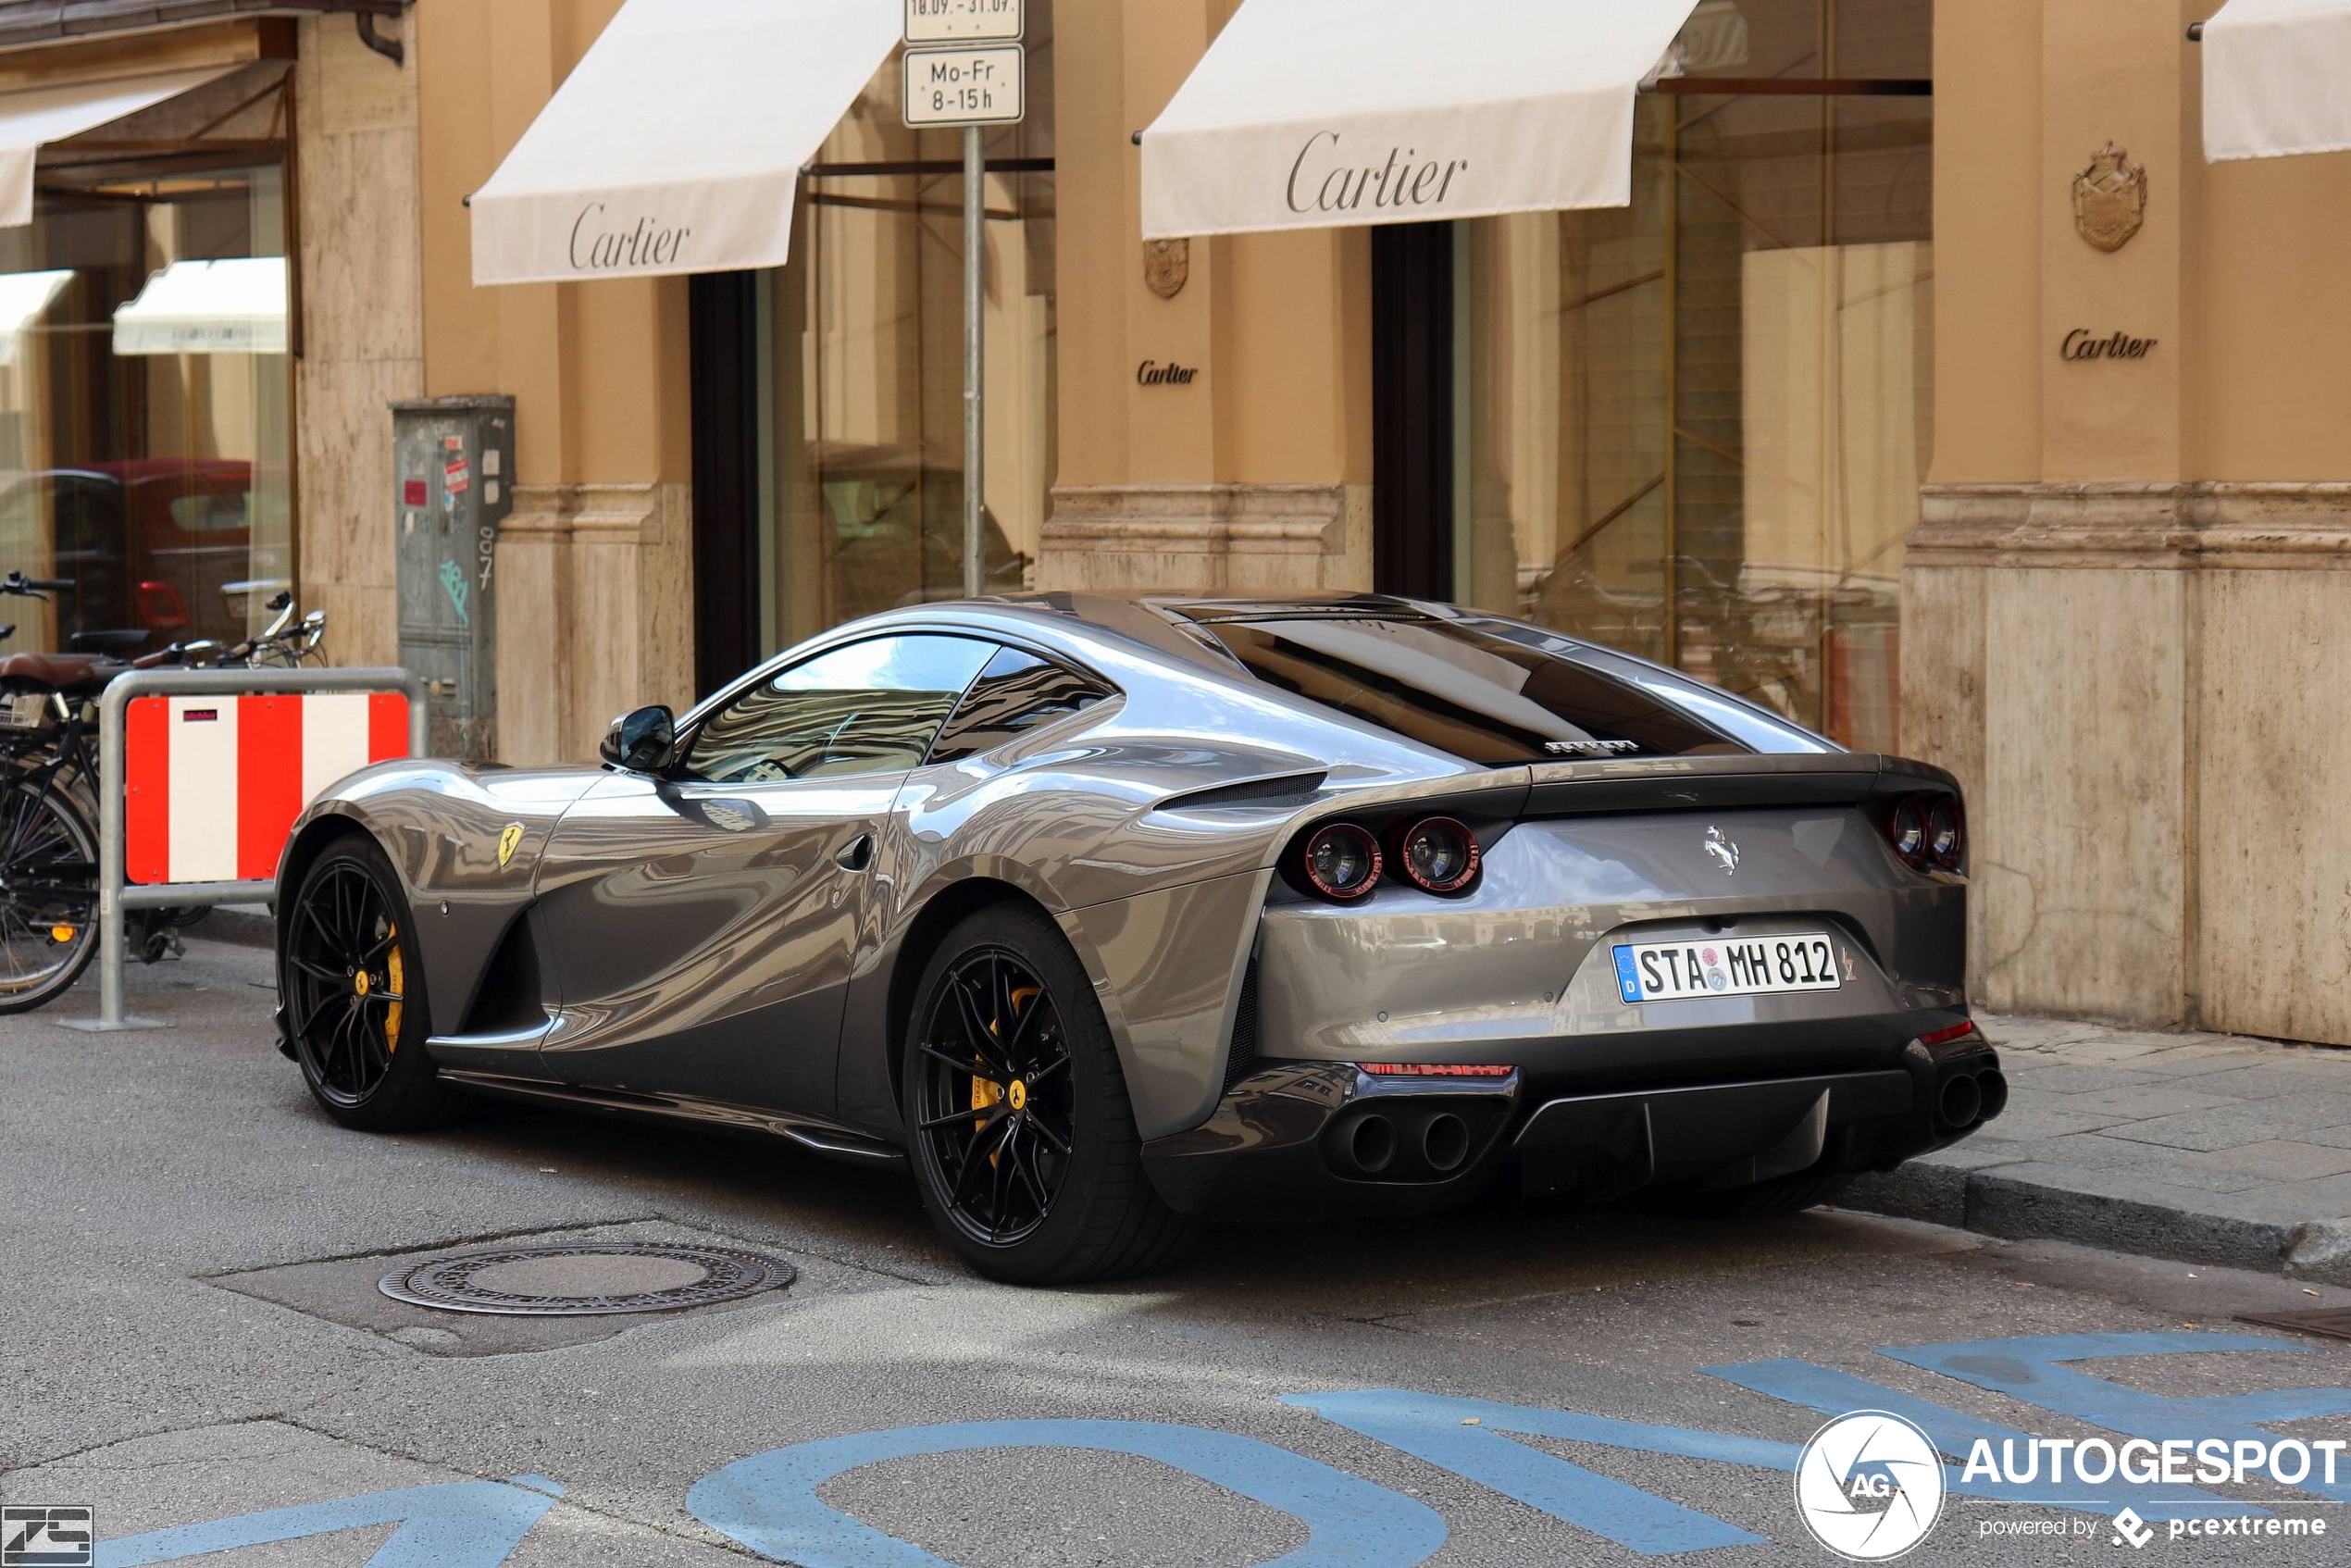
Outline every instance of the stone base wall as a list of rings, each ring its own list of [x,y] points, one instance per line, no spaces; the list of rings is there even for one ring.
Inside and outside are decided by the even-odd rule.
[[[1371,575],[1369,489],[1350,486],[1212,484],[1060,487],[1053,492],[1053,513],[1042,529],[1037,586],[1043,591],[1126,593],[1145,591],[1260,593],[1308,592],[1367,588]]]
[[[2351,1044],[2351,728],[2343,720],[2343,675],[2351,669],[2351,485],[2209,483],[1930,486],[1903,576],[1905,733],[1911,750],[1955,771],[1968,787],[1975,871],[1971,930],[1972,989],[1984,1005]]]

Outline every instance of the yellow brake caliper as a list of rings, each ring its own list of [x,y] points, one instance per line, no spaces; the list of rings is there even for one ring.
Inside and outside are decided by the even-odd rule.
[[[985,1111],[1002,1101],[1006,1093],[1005,1086],[975,1074],[972,1080],[972,1108],[976,1113]],[[1016,1016],[1026,1000],[1039,995],[1039,988],[1018,989],[1011,993],[1010,1001]],[[990,1035],[1001,1035],[1001,1029],[996,1023],[989,1025]],[[990,1153],[991,1167],[996,1164],[1000,1157],[998,1153]]]
[[[398,940],[397,927],[393,926],[388,933],[391,942],[387,963],[387,977],[390,989],[395,996],[404,996],[404,966]],[[387,1006],[385,1028],[387,1053],[396,1052],[404,1014],[404,1002],[394,1001]]]

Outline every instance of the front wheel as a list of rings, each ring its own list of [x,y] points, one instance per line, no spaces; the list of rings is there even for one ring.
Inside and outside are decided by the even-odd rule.
[[[395,1132],[443,1125],[466,1107],[464,1094],[439,1081],[423,1042],[430,1032],[418,951],[404,898],[390,863],[372,840],[348,837],[330,845],[310,867],[283,915],[280,936],[280,992],[294,1052],[315,1101],[339,1124],[362,1130]]]
[[[75,984],[95,953],[97,932],[93,910],[98,873],[96,830],[72,798],[50,783],[35,778],[16,778],[0,789],[0,1014],[38,1010]]]
[[[1142,1171],[1139,1142],[1113,1043],[1083,969],[1051,922],[1026,908],[999,906],[976,913],[956,926],[930,960],[918,988],[905,1050],[905,1105],[917,1178],[927,1210],[954,1248],[984,1276],[1018,1284],[1076,1283],[1142,1272],[1169,1261],[1190,1238],[1191,1224],[1166,1207]]]

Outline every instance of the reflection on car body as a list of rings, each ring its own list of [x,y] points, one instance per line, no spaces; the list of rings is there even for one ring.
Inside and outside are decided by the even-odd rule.
[[[838,1158],[910,1166],[935,1221],[974,1265],[1004,1278],[1063,1281],[1148,1268],[1178,1248],[1196,1218],[1437,1211],[1503,1187],[1741,1213],[1785,1212],[1831,1197],[1847,1176],[1948,1144],[2000,1113],[2006,1086],[1963,995],[1967,848],[1959,787],[1939,768],[1849,752],[1769,712],[1657,666],[1504,617],[1372,595],[1266,602],[1038,595],[899,609],[838,628],[757,668],[680,718],[651,709],[617,720],[601,768],[525,771],[438,763],[390,764],[336,785],[304,816],[280,869],[282,1030],[320,1103],[353,1126],[417,1126],[480,1092],[776,1133]]]

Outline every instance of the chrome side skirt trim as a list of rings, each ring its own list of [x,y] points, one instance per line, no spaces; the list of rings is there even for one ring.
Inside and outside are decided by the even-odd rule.
[[[634,1116],[695,1124],[716,1130],[782,1139],[826,1157],[870,1166],[902,1166],[907,1158],[903,1150],[863,1133],[800,1117],[694,1098],[584,1087],[499,1073],[442,1066],[439,1078],[468,1089],[506,1098]]]

